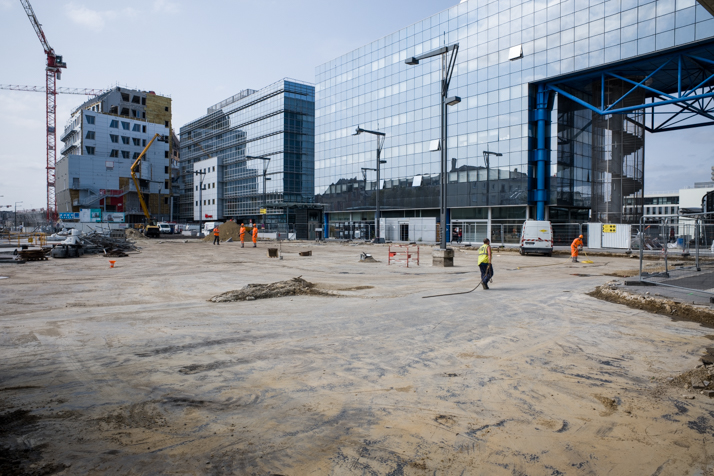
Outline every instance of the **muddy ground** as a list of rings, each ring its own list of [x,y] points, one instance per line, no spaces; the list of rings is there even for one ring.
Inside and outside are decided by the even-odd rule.
[[[422,266],[407,269],[387,265],[386,246],[283,245],[284,260],[267,259],[264,242],[257,250],[226,242],[219,247],[196,241],[142,241],[143,253],[118,260],[114,270],[102,256],[1,266],[0,293],[0,474],[64,475],[165,474],[504,475],[709,475],[714,467],[714,401],[669,379],[694,370],[714,330],[586,295],[613,278],[607,273],[636,266],[627,258],[593,257],[594,265],[569,263],[569,258],[496,254],[492,290],[426,300],[423,296],[471,289],[476,283],[476,252],[456,252],[454,269],[431,268],[428,248],[422,248]],[[330,295],[299,295],[225,303],[207,302],[211,297],[255,283],[279,282],[299,276]],[[362,251],[372,254],[380,263],[358,262]],[[296,252],[312,249],[313,257],[300,257]]]

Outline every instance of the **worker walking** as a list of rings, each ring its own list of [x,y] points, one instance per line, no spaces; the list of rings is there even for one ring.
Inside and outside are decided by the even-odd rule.
[[[575,239],[574,240],[571,245],[571,258],[572,262],[577,263],[578,261],[577,257],[580,250],[582,249],[583,245],[583,240],[582,242],[583,235],[579,235],[579,237]]]
[[[258,229],[257,224],[254,224],[252,231],[252,236],[253,246],[254,248],[257,247]]]
[[[220,245],[220,238],[219,227],[217,226],[213,229],[214,239],[213,244],[216,245]]]
[[[492,260],[492,250],[490,245],[490,241],[488,238],[484,238],[483,242],[484,244],[479,248],[478,263],[481,273],[481,280],[484,291],[490,289],[488,283],[491,279],[493,275]]]
[[[244,246],[244,242],[246,230],[244,223],[241,223],[240,231],[240,235],[241,247],[243,248]]]

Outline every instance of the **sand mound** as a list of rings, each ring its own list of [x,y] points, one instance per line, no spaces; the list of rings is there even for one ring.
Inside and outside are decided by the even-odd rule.
[[[222,243],[230,238],[234,241],[240,241],[240,224],[232,221],[229,221],[219,226],[220,239]],[[248,242],[252,240],[252,227],[246,225],[245,241]],[[212,242],[214,238],[212,230],[207,236],[203,238],[203,241]]]
[[[137,239],[141,240],[144,239],[148,239],[139,231],[135,229],[131,228],[127,228],[126,230],[125,228],[125,234],[126,238],[133,239]]]
[[[273,298],[296,295],[330,295],[329,293],[315,289],[315,284],[309,282],[299,277],[297,277],[290,280],[267,284],[249,284],[240,290],[230,291],[213,297],[208,301],[215,302],[230,302]]]

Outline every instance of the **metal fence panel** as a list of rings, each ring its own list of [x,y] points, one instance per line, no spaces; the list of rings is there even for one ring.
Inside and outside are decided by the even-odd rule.
[[[685,218],[672,216],[654,220],[643,219],[636,234],[632,237],[632,247],[639,249],[640,259],[640,281],[658,285],[673,287],[701,294],[714,294],[714,224],[704,223],[702,217]],[[653,260],[653,255],[659,258]]]

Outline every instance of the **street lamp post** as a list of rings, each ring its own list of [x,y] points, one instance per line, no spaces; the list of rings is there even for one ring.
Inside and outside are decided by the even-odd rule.
[[[441,137],[440,141],[441,159],[440,190],[440,217],[442,230],[440,242],[440,250],[446,250],[446,225],[447,195],[447,117],[446,106],[454,106],[462,101],[459,96],[448,97],[448,90],[455,64],[460,44],[456,43],[451,45],[439,48],[415,57],[408,58],[405,62],[408,65],[418,65],[421,60],[437,56],[441,56],[442,77],[441,86]]]
[[[486,205],[490,207],[490,162],[489,158],[491,154],[497,157],[501,157],[503,154],[501,153],[489,151],[484,150],[483,153],[484,157],[484,161],[486,169],[486,183],[487,187],[486,194]]]
[[[24,203],[21,201],[17,201],[19,202],[15,202],[14,206],[15,208],[14,215],[15,229],[17,229],[17,204],[20,203]]]
[[[380,236],[380,227],[379,223],[380,219],[380,202],[379,198],[380,184],[381,181],[380,176],[381,164],[386,163],[386,160],[381,160],[381,154],[386,136],[386,134],[382,132],[374,131],[363,129],[357,126],[353,135],[359,135],[362,133],[368,133],[376,136],[377,142],[376,167],[376,173],[375,212],[375,237],[374,242],[381,243],[382,239]]]
[[[194,171],[195,176],[199,176],[199,207],[199,227],[198,236],[201,237],[203,236],[203,230],[202,221],[203,217],[202,210],[202,197],[203,183],[207,172],[203,169],[199,170]]]
[[[247,160],[264,160],[263,181],[263,207],[266,211],[265,215],[263,217],[263,224],[265,228],[267,218],[267,181],[272,179],[267,177],[267,173],[270,161],[270,157],[250,156],[246,156]]]

